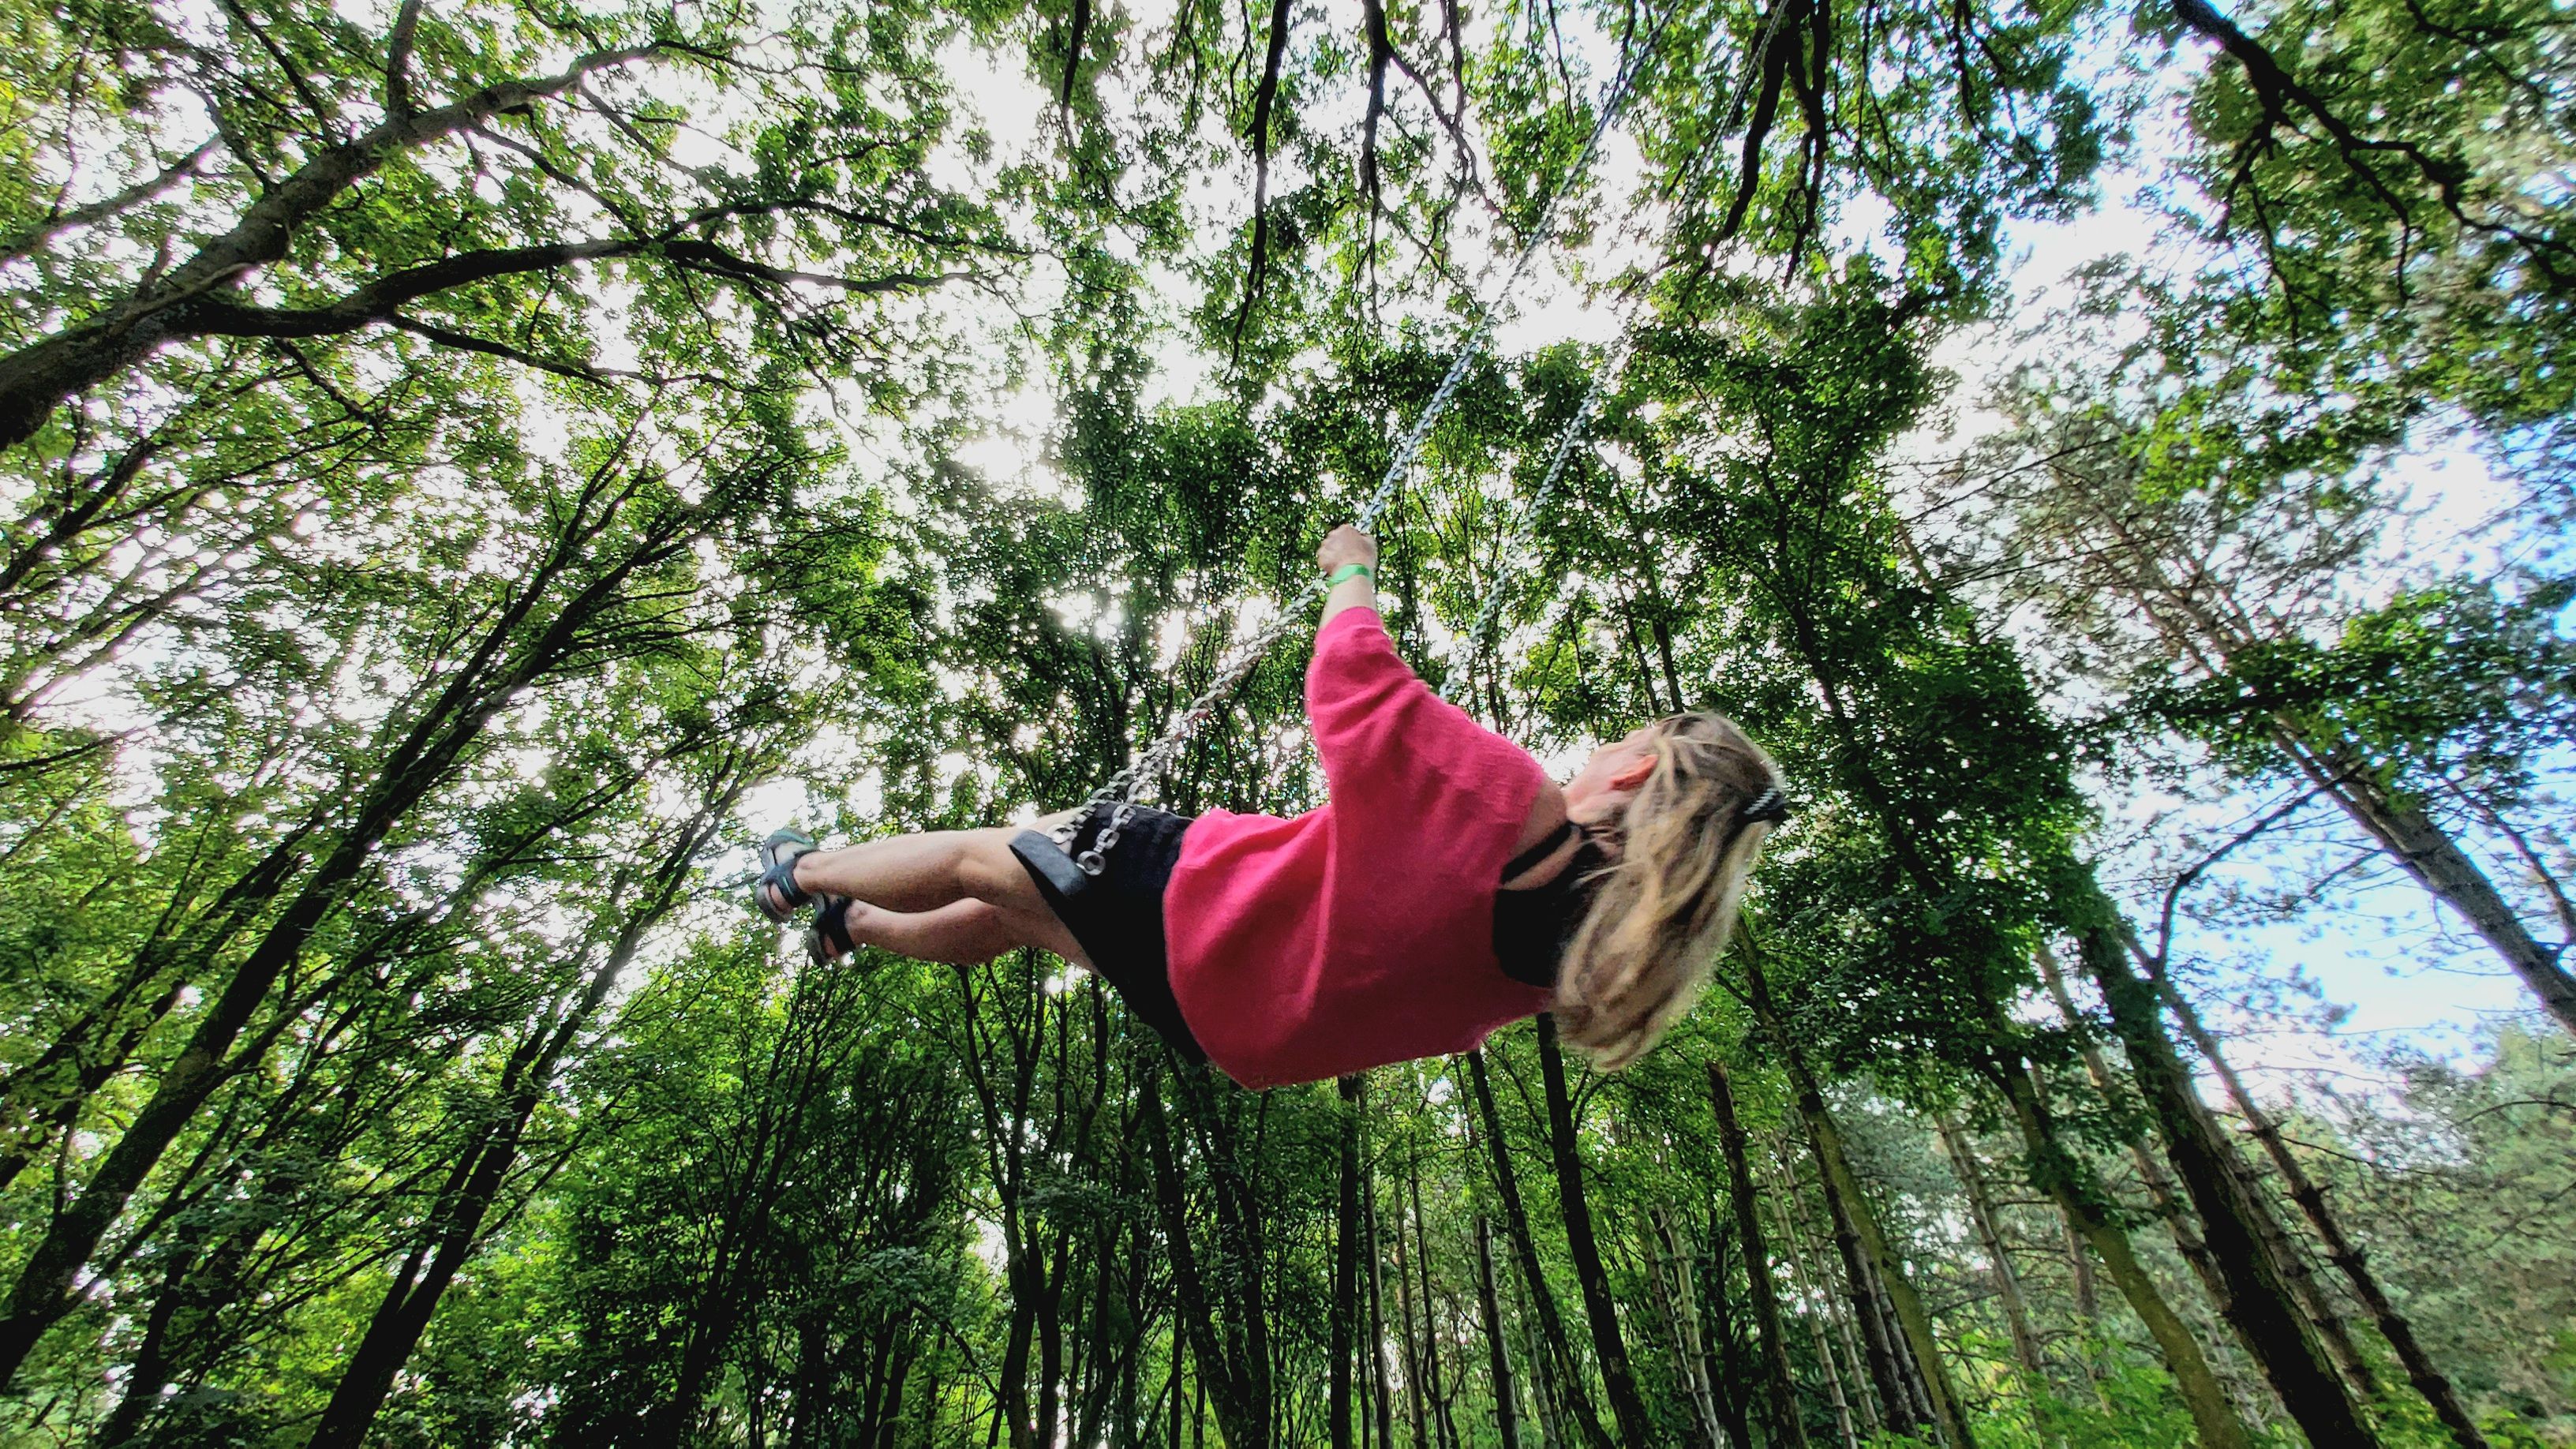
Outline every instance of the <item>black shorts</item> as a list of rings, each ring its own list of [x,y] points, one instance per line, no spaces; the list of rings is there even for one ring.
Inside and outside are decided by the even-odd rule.
[[[1067,849],[1058,847],[1052,837],[1035,829],[1019,833],[1011,847],[1052,909],[1086,953],[1097,973],[1116,989],[1131,1013],[1151,1026],[1193,1065],[1208,1060],[1182,1016],[1170,983],[1163,905],[1167,884],[1179,860],[1183,835],[1193,818],[1137,805],[1105,859],[1102,871],[1069,896],[1056,882],[1066,874],[1066,860],[1090,848],[1116,805],[1090,806]]]

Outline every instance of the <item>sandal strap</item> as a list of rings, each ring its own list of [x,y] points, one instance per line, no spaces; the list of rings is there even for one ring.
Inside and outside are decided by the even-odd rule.
[[[805,933],[805,945],[810,959],[819,965],[854,954],[856,947],[847,930],[847,912],[852,902],[848,897],[830,896],[822,898],[817,905],[812,923]],[[827,944],[834,949],[828,954],[820,949]]]
[[[794,878],[794,860],[792,856],[772,865],[758,878],[763,911],[782,918],[813,902],[814,898],[798,886]],[[770,904],[773,899],[783,904],[781,909],[773,910]]]
[[[755,903],[765,916],[782,923],[790,921],[796,911],[815,901],[816,897],[799,886],[795,879],[795,863],[801,856],[818,848],[813,838],[791,829],[782,829],[772,834],[760,847],[760,857],[764,867],[754,886]]]

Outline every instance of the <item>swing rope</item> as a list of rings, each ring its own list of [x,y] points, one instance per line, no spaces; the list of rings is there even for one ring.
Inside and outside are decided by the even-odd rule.
[[[1321,577],[1310,580],[1265,626],[1226,657],[1206,688],[1180,711],[1162,734],[1112,776],[1054,833],[1058,844],[1069,849],[1083,822],[1102,805],[1117,806],[1089,848],[1073,857],[1084,875],[1098,877],[1135,808],[1135,793],[1147,780],[1159,780],[1203,725],[1279,643],[1303,627],[1304,613],[1328,591]],[[1431,432],[1448,410],[1471,368],[1492,343],[1496,310],[1478,303],[1472,325],[1447,373],[1399,442],[1386,471],[1354,517],[1354,526],[1369,534],[1400,492]],[[1673,15],[1669,10],[1631,60],[1615,76],[1589,135],[1558,189],[1549,194],[1498,295],[1514,296],[1540,250],[1552,239],[1562,196],[1585,174],[1631,96],[1637,78]],[[1605,378],[1616,375],[1632,348],[1622,327],[1621,342],[1591,378],[1584,397],[1557,440],[1546,473],[1521,522],[1532,534],[1554,501],[1577,443],[1600,407]],[[1450,658],[1440,695],[1454,702],[1466,688],[1496,629],[1508,572],[1498,567],[1468,628]],[[1740,113],[1788,5],[1773,5],[1725,112],[1731,118]]]

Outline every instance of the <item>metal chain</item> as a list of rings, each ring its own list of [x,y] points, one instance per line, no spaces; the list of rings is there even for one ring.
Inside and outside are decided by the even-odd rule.
[[[1117,806],[1091,846],[1074,857],[1086,875],[1098,876],[1136,809],[1134,792],[1148,780],[1159,779],[1220,705],[1288,635],[1302,628],[1306,606],[1329,590],[1317,576],[1284,605],[1273,620],[1223,660],[1207,687],[1183,708],[1163,733],[1107,781],[1054,832],[1058,844],[1069,850],[1083,823],[1105,804]],[[1478,304],[1476,318],[1444,378],[1402,437],[1385,473],[1352,520],[1355,527],[1368,533],[1399,494],[1431,433],[1493,337],[1494,309]],[[1643,64],[1672,17],[1669,11],[1637,55],[1616,77],[1581,151],[1565,175],[1565,184],[1550,195],[1498,294],[1508,304],[1538,253],[1553,236],[1559,202],[1589,167],[1630,97]],[[1616,359],[1593,379],[1582,403],[1559,438],[1529,517],[1533,526],[1555,497],[1575,443],[1601,404],[1603,377],[1616,370]],[[1441,695],[1453,700],[1468,678],[1498,615],[1505,588],[1498,569],[1460,651],[1452,659]],[[1788,4],[1776,0],[1727,114],[1741,107]]]
[[[1602,380],[1615,372],[1621,357],[1614,356],[1593,376],[1583,400],[1556,442],[1545,476],[1516,534],[1532,537],[1551,508],[1575,445],[1599,408],[1602,397]],[[1498,562],[1477,613],[1452,654],[1440,693],[1442,698],[1456,702],[1472,681],[1474,669],[1491,647],[1510,572]]]
[[[1597,413],[1602,400],[1604,380],[1618,375],[1632,346],[1627,329],[1621,328],[1621,343],[1592,376],[1583,400],[1556,442],[1546,473],[1517,534],[1531,538],[1551,508],[1576,442]],[[1498,563],[1475,618],[1451,655],[1440,696],[1455,703],[1472,682],[1474,670],[1495,642],[1495,629],[1510,573]],[[1719,114],[1731,119],[1740,112],[1764,62],[1782,18],[1789,7],[1787,0],[1775,0],[1725,110]]]

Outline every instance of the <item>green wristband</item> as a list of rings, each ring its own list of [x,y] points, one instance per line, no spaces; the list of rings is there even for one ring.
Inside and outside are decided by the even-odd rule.
[[[1327,582],[1328,588],[1337,586],[1341,583],[1353,577],[1367,577],[1374,583],[1374,570],[1372,565],[1366,563],[1354,562],[1338,567],[1328,577]]]

